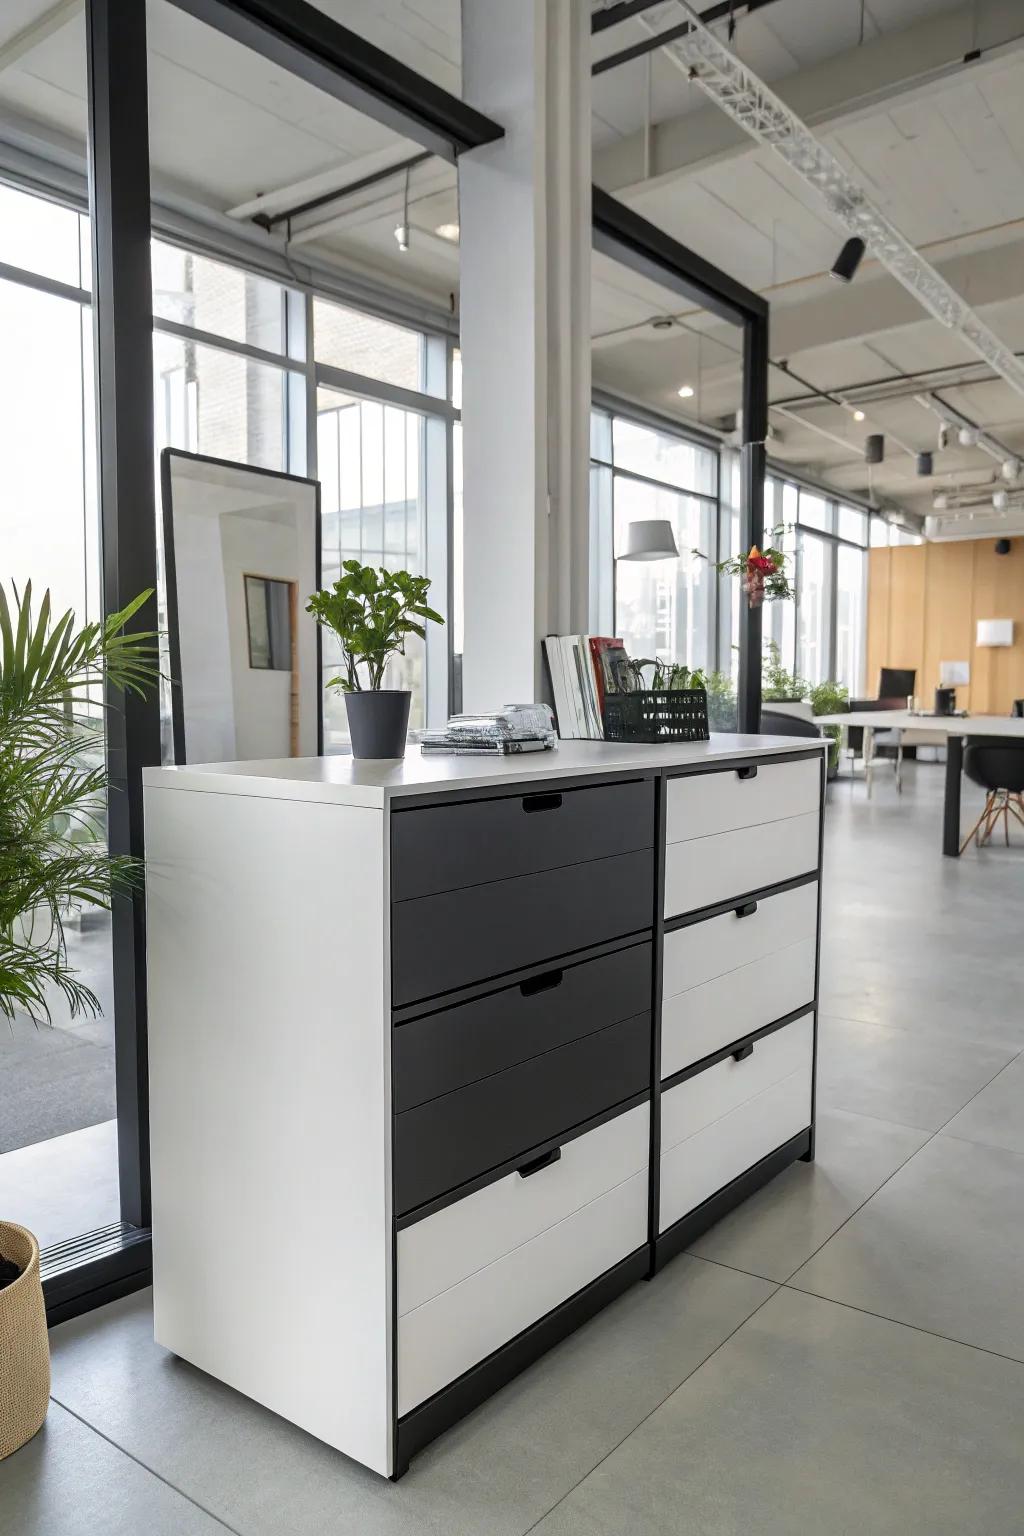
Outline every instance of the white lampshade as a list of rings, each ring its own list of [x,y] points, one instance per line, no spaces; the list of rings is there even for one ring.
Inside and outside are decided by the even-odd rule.
[[[640,520],[627,524],[625,545],[617,558],[625,560],[648,561],[677,558],[679,553],[671,523],[667,520]]]

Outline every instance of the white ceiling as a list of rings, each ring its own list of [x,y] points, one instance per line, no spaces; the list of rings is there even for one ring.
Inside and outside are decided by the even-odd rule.
[[[1024,402],[869,259],[848,288],[827,278],[844,232],[817,196],[771,153],[744,138],[661,51],[643,59],[599,75],[593,82],[595,180],[660,226],[772,301],[772,356],[792,371],[771,370],[773,455],[839,488],[889,499],[923,514],[937,485],[988,481],[994,462],[976,449],[951,448],[937,456],[935,482],[918,479],[911,454],[936,445],[937,420],[913,400],[928,387],[1024,456]],[[907,236],[919,245],[1008,345],[1024,349],[1024,55],[1022,6],[1002,0],[977,0],[975,23],[982,58],[971,66],[928,71],[929,49],[948,36],[957,47],[964,0],[869,0],[860,44],[861,0],[776,0],[747,17],[738,1],[737,52],[802,112]],[[384,153],[402,153],[397,136],[193,20],[166,0],[148,0],[153,183],[222,213],[313,176],[355,180]],[[727,431],[740,401],[737,334],[604,259],[595,259],[592,298],[594,383],[673,414]],[[451,168],[432,160],[410,174],[412,249],[403,255],[393,238],[404,195],[401,175],[329,208],[336,221],[307,244],[295,221],[296,250],[392,282],[446,305],[458,289],[458,248],[435,234],[437,226],[457,222],[457,181]],[[54,10],[55,0],[5,0],[0,9],[0,130],[28,125],[57,142],[85,142],[84,30],[80,15],[40,34],[12,60],[4,47]],[[460,86],[460,0],[319,0],[320,8],[454,93]],[[644,20],[635,18],[594,36],[594,58],[619,51],[645,37]],[[862,441],[869,430],[887,435],[887,457],[869,482]],[[833,391],[866,413],[864,424],[813,391]],[[678,7],[667,3],[645,13],[662,27],[681,17]],[[649,99],[651,162],[642,161]],[[695,385],[694,398],[683,403],[676,392],[682,382]],[[673,315],[668,330],[650,323]]]

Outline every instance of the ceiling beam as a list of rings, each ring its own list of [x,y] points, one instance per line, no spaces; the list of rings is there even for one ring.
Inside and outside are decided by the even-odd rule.
[[[0,72],[13,66],[47,39],[74,19],[83,9],[84,0],[60,0],[4,42],[0,44]]]
[[[494,121],[342,25],[307,0],[289,0],[286,8],[277,0],[171,0],[180,9],[245,46],[277,66],[448,161],[454,162],[460,153],[500,139],[504,130]]]
[[[776,95],[810,126],[822,131],[833,131],[897,98],[906,99],[934,90],[964,67],[964,58],[980,45],[981,59],[970,65],[974,77],[1024,47],[1019,18],[1003,0],[979,0],[874,39],[779,80]],[[651,126],[648,173],[643,129],[594,152],[594,179],[603,189],[622,195],[650,189],[736,155],[755,152],[747,134],[714,106],[701,106]]]
[[[348,160],[331,170],[287,184],[274,190],[260,193],[255,197],[227,210],[227,216],[239,220],[259,218],[272,221],[331,194],[340,194],[365,178],[383,173],[404,165],[408,159],[417,153],[417,146],[410,139],[402,139],[397,142]]]

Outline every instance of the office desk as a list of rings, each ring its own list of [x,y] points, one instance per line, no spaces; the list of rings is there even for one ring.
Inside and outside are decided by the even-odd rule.
[[[962,759],[964,740],[973,737],[1006,737],[1024,742],[1024,719],[1004,716],[944,716],[915,714],[905,710],[881,710],[816,716],[814,722],[820,725],[856,726],[865,728],[866,756],[870,753],[872,742],[871,735],[875,730],[896,731],[926,731],[945,737],[947,748],[946,779],[943,821],[942,850],[946,856],[959,857]]]

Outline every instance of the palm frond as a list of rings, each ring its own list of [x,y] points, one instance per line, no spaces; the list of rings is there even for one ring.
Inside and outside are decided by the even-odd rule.
[[[77,978],[68,958],[63,922],[79,905],[109,909],[117,891],[131,891],[142,877],[138,861],[108,855],[104,830],[107,773],[94,754],[101,741],[102,714],[119,695],[143,695],[159,676],[158,632],[125,629],[153,596],[151,589],[105,620],[76,627],[73,610],[53,619],[49,592],[45,592],[35,615],[31,583],[10,600],[0,585],[0,1014],[11,1018],[18,1007],[38,1019],[49,1020],[52,992],[61,994],[73,1016],[100,1008],[94,993]],[[102,704],[96,697],[99,684],[106,688]]]

